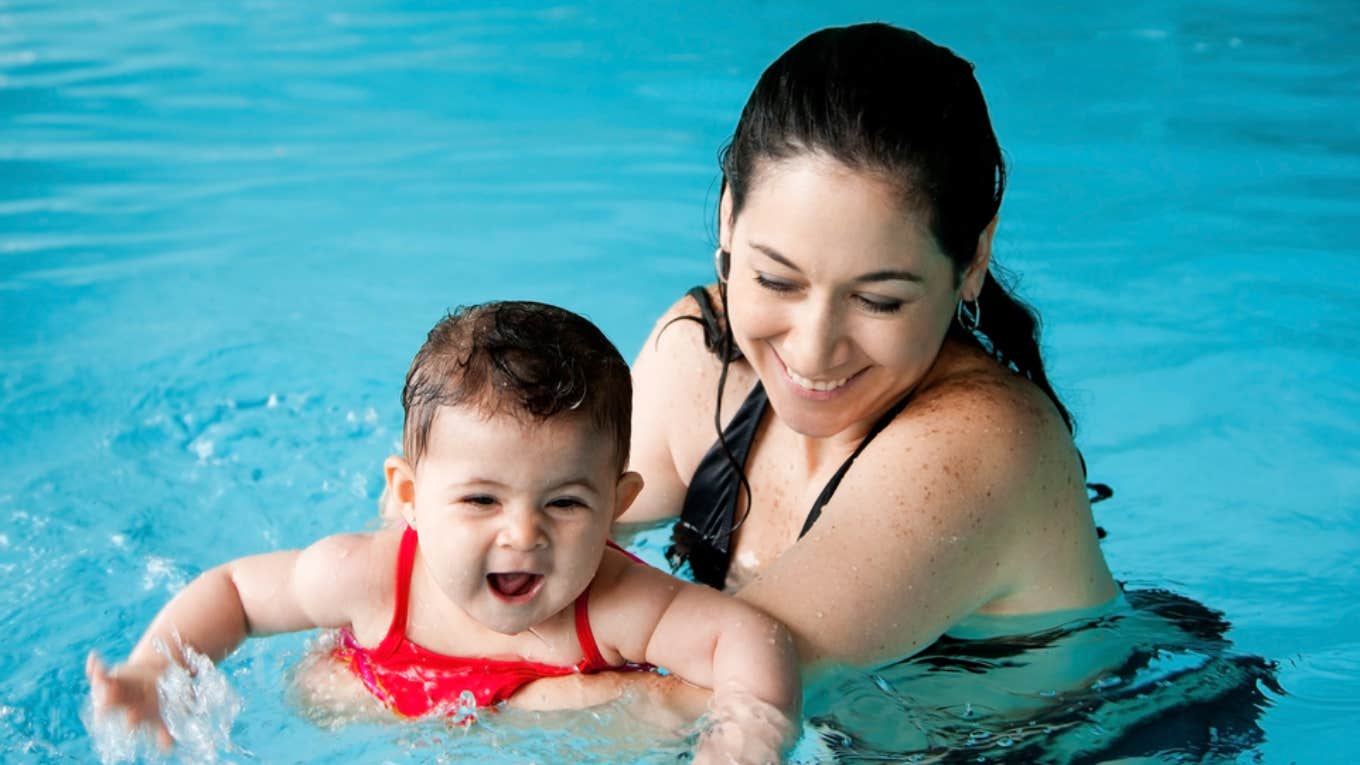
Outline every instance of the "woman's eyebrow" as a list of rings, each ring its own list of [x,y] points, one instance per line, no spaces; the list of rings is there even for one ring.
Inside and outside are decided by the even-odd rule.
[[[915,283],[920,283],[924,282],[923,277],[911,271],[899,270],[880,270],[861,275],[854,280],[861,283],[895,280],[902,280]]]
[[[924,277],[912,271],[904,270],[885,269],[871,272],[856,277],[854,281],[860,283],[900,280],[915,283],[924,283]],[[749,246],[778,263],[797,272],[802,273],[801,269],[795,264],[776,250],[766,245],[755,242],[748,242]]]
[[[800,268],[773,248],[767,245],[752,241],[748,243],[750,247],[762,253],[769,258],[782,265],[795,271],[801,272]]]

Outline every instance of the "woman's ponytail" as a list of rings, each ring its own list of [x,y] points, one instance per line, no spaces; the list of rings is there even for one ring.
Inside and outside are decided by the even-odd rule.
[[[976,328],[971,331],[955,325],[956,334],[967,336],[994,356],[999,362],[1032,381],[1053,403],[1069,431],[1075,430],[1072,417],[1053,389],[1047,377],[1040,351],[1040,323],[1037,313],[1018,298],[988,270],[977,300],[980,315]]]

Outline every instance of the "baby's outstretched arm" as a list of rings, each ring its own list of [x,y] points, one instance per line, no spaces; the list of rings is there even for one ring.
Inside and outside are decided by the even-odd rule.
[[[706,587],[683,582],[646,566],[634,565],[624,572],[625,581],[610,594],[627,598],[634,609],[646,602],[649,619],[632,621],[632,638],[625,636],[618,649],[627,658],[655,664],[692,683],[713,689],[706,731],[701,738],[694,762],[764,763],[777,761],[783,749],[791,744],[797,730],[801,700],[800,666],[791,635],[781,624],[747,603]],[[615,600],[621,607],[604,617],[611,620],[628,609],[628,601]],[[629,655],[635,650],[639,639],[641,655]]]
[[[121,709],[127,713],[130,725],[150,725],[162,747],[169,747],[171,739],[161,717],[155,683],[170,661],[186,664],[181,647],[189,647],[217,662],[232,652],[247,636],[272,634],[324,626],[340,626],[349,622],[345,587],[336,582],[335,570],[355,570],[353,558],[344,566],[335,565],[355,548],[368,547],[365,537],[343,536],[326,538],[302,551],[284,551],[238,559],[203,573],[178,594],[159,612],[124,663],[109,670],[93,652],[88,656],[85,667],[97,713]]]

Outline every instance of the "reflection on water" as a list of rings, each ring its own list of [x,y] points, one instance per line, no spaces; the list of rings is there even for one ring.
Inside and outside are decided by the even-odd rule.
[[[1259,716],[1271,702],[1267,692],[1281,694],[1273,663],[1259,657],[1235,655],[1225,634],[1229,626],[1221,613],[1175,593],[1158,589],[1128,590],[1120,607],[1097,617],[1026,635],[970,640],[945,637],[921,653],[870,671],[847,674],[811,690],[806,711],[810,726],[842,763],[900,761],[931,763],[1096,763],[1122,758],[1166,758],[1173,761],[1230,762],[1264,742]]]

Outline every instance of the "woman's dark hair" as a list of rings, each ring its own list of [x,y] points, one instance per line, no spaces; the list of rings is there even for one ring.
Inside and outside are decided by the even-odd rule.
[[[724,184],[732,199],[731,216],[737,217],[755,180],[768,163],[816,151],[852,169],[873,174],[898,189],[905,207],[923,214],[939,247],[953,262],[959,278],[976,255],[979,236],[997,214],[1005,187],[1006,168],[972,64],[914,32],[879,23],[820,30],[801,40],[766,68],[747,102],[731,140],[720,156]],[[981,345],[1002,363],[1034,382],[1053,402],[1070,431],[1073,420],[1048,381],[1040,353],[1038,317],[989,271],[980,292],[981,322],[974,333],[952,324],[951,335]]]

